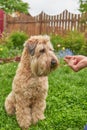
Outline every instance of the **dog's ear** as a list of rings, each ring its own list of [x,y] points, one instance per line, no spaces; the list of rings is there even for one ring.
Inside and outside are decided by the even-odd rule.
[[[33,56],[35,52],[36,44],[35,43],[33,44],[29,44],[28,42],[28,48],[29,52],[31,55],[32,56]]]
[[[28,42],[27,44],[27,42],[23,45],[26,46],[31,56],[33,56],[35,52],[36,44],[37,43],[33,43],[33,44]]]

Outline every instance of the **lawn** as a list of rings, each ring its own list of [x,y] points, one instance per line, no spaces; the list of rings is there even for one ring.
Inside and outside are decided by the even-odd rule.
[[[77,73],[72,71],[69,67],[62,65],[60,65],[60,67],[49,75],[49,88],[47,100],[47,106],[45,112],[46,119],[42,121],[40,121],[34,126],[32,125],[29,130],[83,130],[84,126],[87,122],[87,69],[84,69],[78,72]],[[13,78],[15,74],[18,63],[9,63],[7,64],[0,65],[0,130],[20,130],[20,129],[17,123],[16,118],[15,116],[8,116],[5,111],[4,106],[4,102],[6,97],[11,90],[11,86]]]

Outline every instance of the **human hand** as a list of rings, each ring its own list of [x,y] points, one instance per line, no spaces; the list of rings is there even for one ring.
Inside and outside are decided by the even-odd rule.
[[[64,59],[64,60],[73,70],[77,72],[78,71],[82,69],[83,68],[87,67],[87,57],[85,56],[79,55],[75,55],[77,56],[66,56]]]

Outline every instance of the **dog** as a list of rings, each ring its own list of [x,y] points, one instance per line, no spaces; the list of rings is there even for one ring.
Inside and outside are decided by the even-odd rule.
[[[39,121],[37,120],[42,120],[45,118],[44,113],[46,106],[46,100],[48,89],[48,74],[52,71],[58,67],[59,63],[58,59],[55,54],[51,43],[50,41],[50,37],[48,36],[43,35],[40,35],[36,36],[32,36],[26,41],[24,45],[24,49],[22,53],[21,59],[17,69],[16,74],[13,80],[12,86],[12,90],[5,100],[5,109],[6,111],[9,115],[16,114],[17,121],[20,127],[24,130],[29,128],[31,124],[35,124]]]

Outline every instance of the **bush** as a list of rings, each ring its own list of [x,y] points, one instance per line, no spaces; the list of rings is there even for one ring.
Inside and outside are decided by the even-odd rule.
[[[83,43],[81,50],[80,51],[81,54],[87,56],[87,29],[84,33],[85,39],[84,45]]]
[[[22,51],[21,52],[21,48],[20,51],[18,48],[14,49],[11,48],[10,50],[6,45],[0,45],[0,58],[9,58],[17,56],[20,56]]]
[[[0,45],[0,58],[7,58],[9,53],[9,52],[8,48],[4,45]]]
[[[62,36],[58,35],[51,35],[50,38],[51,36],[51,41],[55,50],[61,50],[62,46],[63,48],[64,38]]]
[[[70,49],[73,53],[74,54],[80,54],[81,51],[80,51],[82,47],[85,43],[85,38],[83,34],[79,32],[75,31],[72,31],[68,32],[65,36],[55,35],[51,35],[51,41],[55,50],[60,51],[61,50]]]
[[[27,34],[23,32],[17,32],[19,31],[15,32],[14,32],[9,35],[5,33],[3,33],[2,37],[0,39],[0,58],[7,58],[14,57],[20,55],[21,55],[22,50],[23,46],[24,43],[27,38],[28,40],[28,38]]]
[[[82,46],[81,51],[80,49],[80,54],[87,56],[87,40]]]
[[[27,38],[28,40],[28,35],[26,33],[17,31],[17,32],[10,33],[12,34],[9,36],[7,43],[9,48],[10,47],[22,49],[23,47],[23,45],[26,40]]]
[[[70,48],[73,52],[75,54],[79,54],[83,44],[85,43],[85,39],[83,34],[79,32],[75,31],[72,31],[68,33],[65,38],[65,46],[66,48]]]

